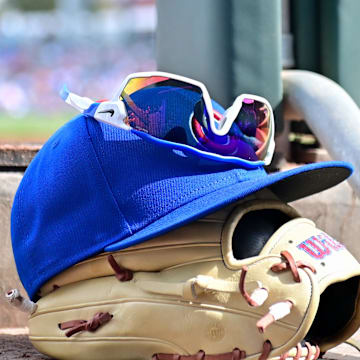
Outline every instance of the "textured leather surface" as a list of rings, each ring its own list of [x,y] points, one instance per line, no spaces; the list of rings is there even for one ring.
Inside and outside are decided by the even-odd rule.
[[[350,286],[350,313],[337,331],[323,339],[321,331],[313,326],[317,314],[324,304],[321,299],[331,287],[342,283],[347,290],[347,282],[360,274],[360,265],[345,248],[318,229],[312,221],[302,218],[289,206],[277,201],[263,201],[256,200],[243,203],[142,244],[113,254],[118,263],[134,271],[133,280],[119,283],[107,262],[105,254],[78,264],[57,277],[43,287],[43,297],[37,302],[38,308],[29,320],[30,338],[35,347],[42,352],[59,359],[150,359],[154,353],[194,354],[201,350],[208,354],[216,354],[229,352],[236,348],[246,351],[247,357],[252,359],[259,358],[265,340],[270,340],[273,347],[270,357],[277,357],[293,348],[308,335],[310,329],[323,351],[344,341],[354,333],[359,326],[358,279]],[[274,209],[288,215],[289,221],[280,227],[269,239],[266,245],[257,256],[239,260],[232,253],[234,231],[244,214],[261,209]],[[67,338],[64,331],[59,329],[58,324],[73,320],[90,320],[97,312],[109,312],[114,317],[94,332],[83,331]],[[262,334],[255,324],[268,312],[271,305],[288,299],[293,305],[290,314],[268,326]],[[250,293],[259,286],[268,290],[268,299],[259,307],[250,306],[238,290],[243,265],[248,267],[244,288]],[[293,274],[289,269],[279,272],[271,271],[272,266],[286,261],[280,253],[287,250],[295,260],[312,265],[316,270],[316,274],[307,268],[297,267],[301,282],[295,282]],[[349,303],[332,304],[340,314]],[[55,285],[60,286],[56,291],[51,291]],[[314,238],[318,239],[315,245],[311,245]],[[334,314],[329,313],[330,321]]]

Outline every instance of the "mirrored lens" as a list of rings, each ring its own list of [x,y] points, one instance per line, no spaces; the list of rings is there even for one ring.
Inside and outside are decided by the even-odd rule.
[[[228,133],[224,136],[218,136],[212,133],[193,117],[192,126],[193,133],[197,140],[204,150],[214,152],[227,156],[234,156],[251,161],[264,160],[270,143],[271,127],[271,112],[267,105],[262,102],[251,99],[244,99],[241,108],[237,117],[233,123]],[[221,115],[217,114],[218,120],[221,120]]]
[[[128,115],[125,121],[128,125],[137,130],[145,132],[153,136],[166,140],[191,145],[197,145],[192,136],[190,126],[190,121],[195,110],[200,120],[205,117],[206,111],[201,89],[194,85],[165,77],[155,76],[130,79],[121,94],[120,99],[124,102]]]
[[[264,160],[267,153],[271,131],[270,109],[262,102],[251,99],[244,99],[240,110],[228,133],[224,136],[219,136],[212,133],[209,123],[209,118],[203,97],[202,89],[192,84],[161,76],[150,76],[131,79],[126,85],[120,96],[120,100],[124,102],[127,112],[125,123],[134,129],[144,132],[161,139],[192,146],[202,150],[226,156],[232,156],[251,161]],[[215,117],[221,125],[222,115],[215,112]]]

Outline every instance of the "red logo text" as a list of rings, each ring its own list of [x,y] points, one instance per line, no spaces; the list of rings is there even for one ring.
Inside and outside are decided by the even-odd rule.
[[[345,246],[334,239],[330,236],[323,232],[315,236],[309,238],[297,245],[297,248],[304,251],[311,256],[316,259],[322,259],[326,256],[331,255],[333,251],[337,251],[341,250],[345,248]]]

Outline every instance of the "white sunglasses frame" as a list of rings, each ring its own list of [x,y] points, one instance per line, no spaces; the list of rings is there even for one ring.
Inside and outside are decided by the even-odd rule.
[[[125,78],[116,92],[111,101],[107,101],[101,102],[95,112],[94,117],[96,120],[127,130],[133,129],[123,121],[127,118],[127,112],[123,101],[120,100],[121,94],[130,80],[137,78],[144,78],[157,76],[164,77],[185,82],[200,88],[205,104],[209,118],[210,127],[212,132],[219,136],[223,136],[227,134],[241,109],[244,99],[249,99],[261,102],[265,104],[269,110],[270,116],[269,137],[266,146],[266,154],[263,160],[265,165],[269,165],[273,155],[275,147],[275,130],[273,110],[270,104],[265,98],[251,94],[242,94],[237,97],[232,105],[225,111],[224,118],[218,127],[219,121],[215,119],[211,99],[208,91],[204,84],[200,82],[183,76],[165,72],[157,71],[145,72],[132,73]],[[82,98],[70,92],[65,101],[80,111],[86,110],[84,106],[90,106],[91,99],[86,98]]]

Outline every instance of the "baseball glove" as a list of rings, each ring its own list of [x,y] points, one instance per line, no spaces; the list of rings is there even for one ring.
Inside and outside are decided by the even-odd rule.
[[[85,359],[204,360],[226,360],[280,358],[315,359],[323,352],[349,338],[360,326],[359,303],[359,285],[360,265],[344,246],[316,227],[312,221],[301,217],[293,208],[281,202],[255,200],[234,204],[231,209],[223,210],[156,238],[124,250],[87,259],[58,275],[42,287],[39,299],[29,321],[30,340],[39,351],[59,359]]]

